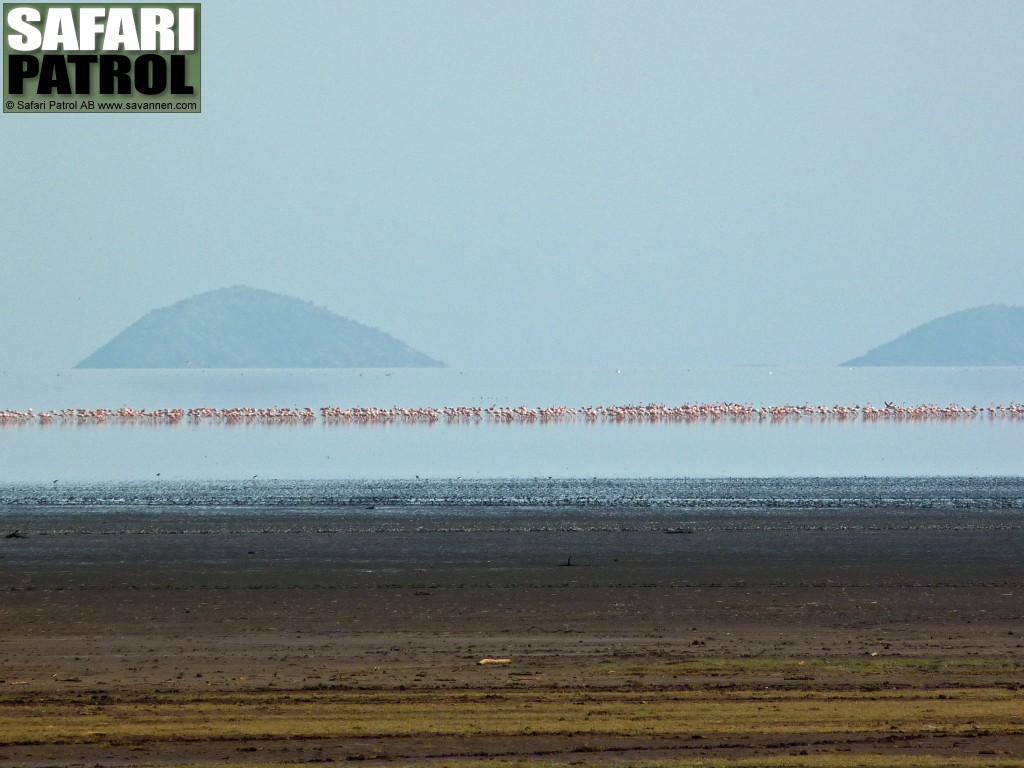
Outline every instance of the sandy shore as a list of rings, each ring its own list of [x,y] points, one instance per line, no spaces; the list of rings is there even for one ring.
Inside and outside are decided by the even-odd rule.
[[[376,759],[515,757],[537,760],[743,757],[798,754],[998,755],[1009,764],[1024,760],[1022,724],[988,725],[967,739],[962,728],[909,728],[895,741],[889,726],[793,732],[758,728],[756,719],[740,730],[690,722],[675,728],[532,728],[521,710],[522,728],[483,728],[464,733],[390,732],[385,724],[358,736],[339,730],[176,736],[108,737],[103,730],[75,731],[74,716],[86,707],[150,706],[173,718],[174,708],[227,696],[265,706],[283,691],[322,697],[319,711],[374,702],[374,696],[457,709],[472,695],[543,706],[566,694],[598,696],[609,713],[638,693],[665,703],[674,695],[718,697],[725,691],[868,697],[907,689],[945,703],[955,692],[974,691],[1024,711],[1024,588],[1020,556],[1024,549],[1024,518],[1013,512],[847,510],[725,513],[510,509],[410,515],[384,509],[332,515],[300,509],[141,514],[36,509],[4,512],[3,526],[24,536],[0,540],[0,682],[2,689],[0,764],[129,764]],[[30,744],[18,722],[30,702],[48,735]],[[478,665],[484,657],[512,659],[508,664]]]

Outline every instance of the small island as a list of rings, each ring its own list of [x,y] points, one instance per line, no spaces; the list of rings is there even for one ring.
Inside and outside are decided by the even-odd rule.
[[[332,368],[445,367],[440,362],[377,329],[359,323],[302,300],[240,285],[204,293],[163,308],[151,311],[79,363],[76,368]]]
[[[893,340],[841,364],[845,366],[1024,366],[1024,306],[989,305],[964,310],[938,318],[915,328]]]

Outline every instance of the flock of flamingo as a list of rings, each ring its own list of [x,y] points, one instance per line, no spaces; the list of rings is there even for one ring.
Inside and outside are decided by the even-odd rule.
[[[986,417],[990,419],[1024,419],[1024,404],[977,406],[945,405],[901,405],[886,403],[883,408],[867,405],[784,405],[756,407],[737,403],[699,404],[669,406],[662,404],[633,404],[602,406],[500,407],[495,405],[485,408],[472,406],[407,408],[395,406],[390,408],[325,406],[320,409],[320,421],[325,424],[391,424],[478,423],[527,424],[577,421],[618,423],[785,422],[804,420],[836,422],[866,421],[896,421],[907,422],[968,420]],[[35,424],[176,424],[180,423],[253,424],[312,424],[317,422],[316,412],[311,408],[269,407],[138,409],[123,407],[115,410],[71,408],[56,411],[0,410],[0,426]]]

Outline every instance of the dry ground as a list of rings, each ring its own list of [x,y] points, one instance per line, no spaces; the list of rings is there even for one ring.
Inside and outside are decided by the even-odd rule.
[[[515,510],[415,517],[380,510],[326,520],[300,510],[220,512],[207,518],[55,511],[28,515],[5,509],[0,521],[26,538],[0,539],[0,765],[273,765],[359,761],[384,764],[486,764],[787,765],[1024,765],[1024,586],[1021,571],[1024,524],[1014,513],[848,511],[722,514]],[[510,658],[511,664],[478,665],[483,657]]]

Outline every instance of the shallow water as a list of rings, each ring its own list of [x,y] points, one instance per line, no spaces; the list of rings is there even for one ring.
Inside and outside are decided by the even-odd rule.
[[[1024,477],[948,477],[904,478],[867,477],[861,478],[750,478],[646,480],[628,479],[331,480],[327,481],[239,481],[233,482],[177,481],[0,484],[0,508],[7,512],[54,509],[117,513],[129,509],[136,513],[174,509],[203,515],[240,509],[263,510],[301,509],[306,512],[385,515],[390,511],[406,515],[420,513],[432,515],[438,510],[468,510],[476,515],[507,510],[584,509],[591,513],[607,510],[621,517],[622,512],[664,509],[704,512],[736,511],[885,509],[890,510],[1012,510],[1024,508]]]
[[[729,422],[630,424],[603,423],[406,425],[394,424],[223,425],[215,424],[0,427],[0,482],[70,482],[116,480],[412,478],[554,478],[948,476],[1024,475],[1024,421],[980,418],[966,421],[913,423]],[[228,407],[420,406],[572,406],[662,402],[666,404],[732,402],[757,406],[785,404],[938,404],[985,405],[1019,403],[1024,397],[1024,368],[843,369],[831,368],[737,368],[674,370],[461,371],[454,369],[411,370],[139,371],[0,371],[0,409]]]

